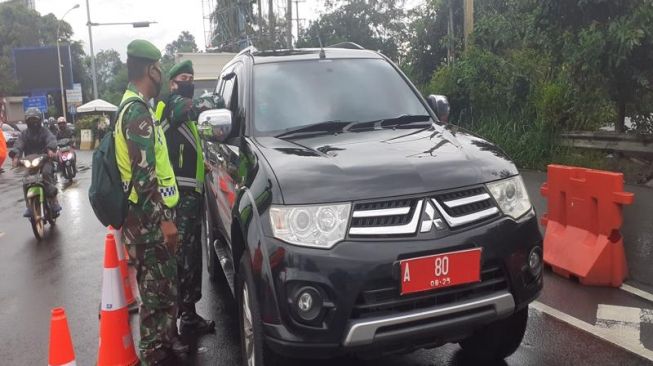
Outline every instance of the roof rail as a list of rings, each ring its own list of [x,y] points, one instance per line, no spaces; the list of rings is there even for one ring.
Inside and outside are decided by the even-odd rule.
[[[237,55],[238,56],[239,56],[246,53],[250,53],[250,54],[258,51],[256,47],[252,45],[240,51]]]
[[[341,42],[331,45],[327,46],[327,48],[339,48],[352,49],[356,49],[365,50],[365,48],[353,42]]]

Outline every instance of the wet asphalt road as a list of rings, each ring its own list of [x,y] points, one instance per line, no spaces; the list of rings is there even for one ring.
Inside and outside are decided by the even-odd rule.
[[[88,203],[87,192],[90,181],[90,152],[80,152],[80,173],[73,184],[63,188],[60,198],[64,211],[55,228],[50,229],[46,240],[38,242],[34,239],[28,221],[21,216],[24,208],[19,173],[7,169],[0,177],[0,365],[43,365],[47,363],[49,320],[50,309],[57,306],[65,307],[79,365],[91,365],[95,363],[98,345],[98,305],[100,301],[104,229],[96,219]],[[520,350],[500,365],[649,365],[648,361],[531,308],[529,315],[529,328]],[[237,323],[234,306],[223,283],[210,283],[204,275],[204,297],[197,307],[201,313],[216,320],[217,334],[202,337],[196,344],[196,352],[178,363],[184,365],[235,365],[240,363]],[[284,363],[290,365],[403,365],[410,366],[443,365],[468,365],[456,345],[449,345],[433,350],[421,350],[408,355],[386,357],[380,360],[366,361],[349,358],[319,362],[296,360]],[[548,297],[564,299],[568,287],[545,289]],[[138,321],[134,315],[131,322]]]

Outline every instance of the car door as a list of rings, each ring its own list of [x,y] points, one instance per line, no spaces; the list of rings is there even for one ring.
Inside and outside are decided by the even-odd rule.
[[[218,88],[218,94],[224,98],[226,108],[232,110],[233,122],[232,132],[225,142],[221,143],[206,142],[206,151],[207,161],[211,168],[211,185],[215,199],[215,207],[219,219],[218,228],[225,239],[231,244],[231,235],[232,213],[236,200],[237,182],[234,178],[237,173],[240,135],[240,116],[238,79],[243,65],[238,63],[223,72]]]

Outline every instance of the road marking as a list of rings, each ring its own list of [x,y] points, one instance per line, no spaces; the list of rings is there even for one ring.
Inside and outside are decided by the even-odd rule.
[[[531,303],[531,307],[536,310],[551,316],[570,325],[595,336],[596,337],[615,345],[627,351],[638,355],[650,361],[653,361],[653,350],[646,349],[641,343],[637,344],[621,338],[617,335],[603,328],[597,327],[569,315],[542,303],[537,301]]]
[[[622,284],[621,288],[620,289],[625,291],[642,298],[651,302],[653,302],[653,294],[626,284]]]
[[[596,326],[606,330],[631,343],[643,346],[640,340],[640,323],[642,319],[642,309],[638,308],[599,304],[596,317]]]

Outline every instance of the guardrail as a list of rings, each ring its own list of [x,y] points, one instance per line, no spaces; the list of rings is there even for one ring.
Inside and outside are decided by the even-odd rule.
[[[569,132],[560,135],[562,145],[578,148],[582,148],[602,150],[610,150],[631,153],[646,154],[653,155],[653,135],[649,134],[629,134],[609,132]]]

